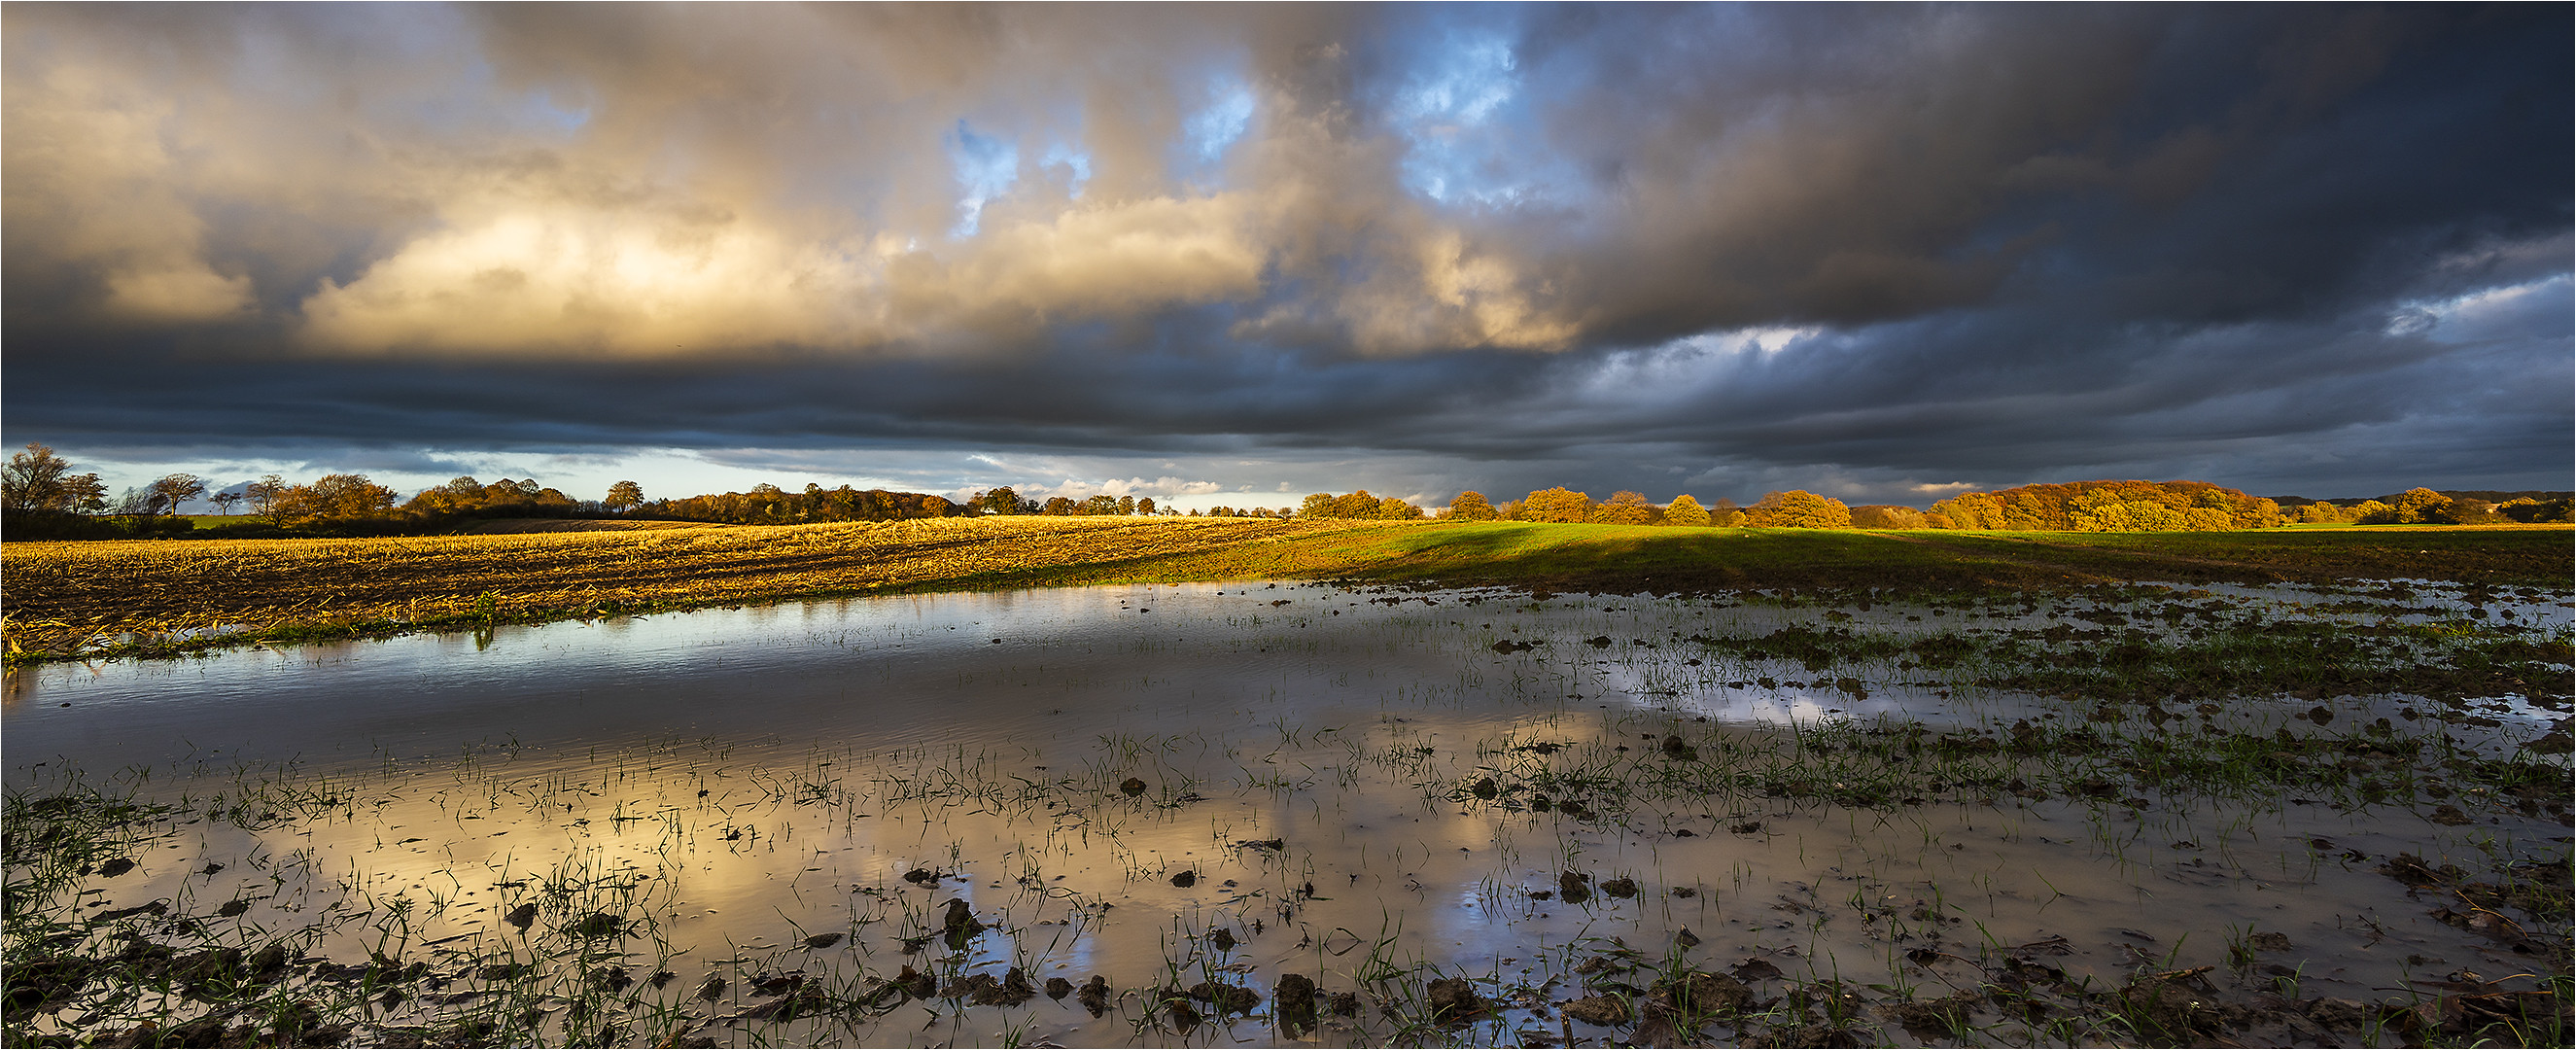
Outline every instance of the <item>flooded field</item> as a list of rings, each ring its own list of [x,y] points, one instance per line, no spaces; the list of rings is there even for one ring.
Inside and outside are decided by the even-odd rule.
[[[2564,1044],[2570,1031],[2569,594],[2400,582],[2352,588],[2128,588],[1893,603],[1863,594],[1672,599],[1233,583],[888,597],[10,671],[7,686],[8,1042],[470,1045],[1967,1044]]]

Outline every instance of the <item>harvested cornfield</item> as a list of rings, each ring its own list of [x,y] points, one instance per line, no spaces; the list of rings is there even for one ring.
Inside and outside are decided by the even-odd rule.
[[[1420,526],[1384,522],[1016,517],[761,527],[706,526],[647,530],[357,539],[11,543],[5,547],[5,622],[10,652],[21,659],[74,652],[182,648],[230,638],[340,636],[915,590],[1061,585],[1132,579],[1140,571],[1225,574],[1226,554],[1277,540],[1344,531],[1380,531]],[[1265,560],[1257,570],[1296,569]]]
[[[2400,577],[2447,580],[2482,588],[2557,587],[2569,576],[2566,526],[2147,534],[1688,528],[1595,524],[1215,518],[1030,517],[771,526],[547,522],[538,530],[411,538],[10,543],[0,548],[0,617],[11,663],[94,655],[156,655],[258,639],[347,638],[681,609],[894,593],[1209,580],[1357,578],[1414,586],[1501,585],[1542,592],[1695,594],[1787,589],[1813,592],[2058,591],[2142,581],[2255,585]],[[575,524],[649,527],[558,532]]]

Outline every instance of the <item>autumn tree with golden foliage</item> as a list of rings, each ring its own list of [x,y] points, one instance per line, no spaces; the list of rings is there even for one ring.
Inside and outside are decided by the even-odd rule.
[[[1598,523],[1640,525],[1650,524],[1660,517],[1660,510],[1640,493],[1624,490],[1614,494],[1611,498],[1592,509],[1591,520]]]
[[[1800,490],[1773,491],[1745,511],[1746,523],[1755,527],[1841,529],[1853,526],[1849,508],[1839,500]]]
[[[1296,517],[1311,518],[1357,520],[1409,520],[1422,517],[1424,512],[1416,505],[1395,497],[1378,497],[1363,489],[1337,497],[1328,493],[1309,494],[1295,513]]]
[[[1932,527],[1926,514],[1914,508],[1900,505],[1864,505],[1850,508],[1850,514],[1853,527],[1863,529],[1920,529]]]
[[[272,519],[283,525],[347,523],[388,518],[399,497],[393,489],[374,483],[363,474],[332,474],[324,476],[309,484],[289,485],[274,497],[270,510]]]
[[[612,484],[602,502],[602,508],[613,513],[627,511],[643,504],[646,500],[639,484],[630,480],[622,480]]]
[[[1589,521],[1593,502],[1585,493],[1555,487],[1530,493],[1522,502],[1521,519],[1536,522],[1577,523]]]
[[[1935,503],[1929,510],[1962,529],[2045,531],[2198,531],[2276,527],[2284,521],[2276,502],[2205,482],[2088,481],[2027,486],[1988,493],[1968,492]]]
[[[1442,517],[1447,520],[1464,521],[1482,521],[1493,520],[1498,516],[1496,510],[1480,492],[1470,490],[1462,492],[1452,500]]]
[[[1690,527],[1705,527],[1711,523],[1710,513],[1689,494],[1677,495],[1663,511],[1662,522],[1668,525]]]

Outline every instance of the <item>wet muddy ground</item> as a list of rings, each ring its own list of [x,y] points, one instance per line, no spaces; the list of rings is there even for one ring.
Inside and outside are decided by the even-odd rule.
[[[693,1045],[1766,1044],[2562,1045],[2569,1031],[2569,595],[2398,582],[2350,588],[2129,588],[1894,604],[1859,593],[1670,599],[1231,583],[899,597],[12,671],[7,684],[8,1042]]]

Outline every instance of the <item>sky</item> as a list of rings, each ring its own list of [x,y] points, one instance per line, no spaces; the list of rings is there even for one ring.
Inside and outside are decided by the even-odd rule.
[[[218,484],[355,471],[409,492],[457,476],[534,478],[586,499],[627,478],[655,497],[812,482],[952,494],[1011,484],[1026,496],[1142,495],[1184,507],[1295,505],[1307,492],[1363,489],[1437,505],[1468,488],[1500,500],[1548,486],[1748,502],[1776,488],[1919,506],[1964,490],[2101,478],[2202,479],[2264,495],[2368,496],[2408,489],[2567,489],[2576,466],[2572,16],[2569,6],[1215,6],[19,5],[0,7],[0,440],[43,443],[118,486],[186,470]]]

